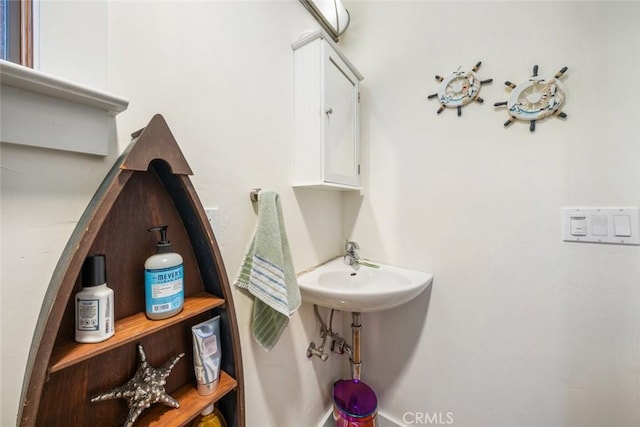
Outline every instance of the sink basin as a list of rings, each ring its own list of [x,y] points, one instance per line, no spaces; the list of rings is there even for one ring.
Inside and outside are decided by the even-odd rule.
[[[403,304],[417,297],[432,281],[432,275],[428,273],[371,262],[380,268],[376,268],[363,265],[348,266],[344,263],[342,257],[330,261],[308,272],[300,274],[297,278],[303,301],[343,311],[360,312],[370,312],[390,309]]]

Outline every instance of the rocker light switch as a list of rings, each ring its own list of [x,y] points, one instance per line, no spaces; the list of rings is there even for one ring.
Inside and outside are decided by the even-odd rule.
[[[631,237],[631,232],[630,215],[613,215],[614,230],[615,236],[620,237]]]

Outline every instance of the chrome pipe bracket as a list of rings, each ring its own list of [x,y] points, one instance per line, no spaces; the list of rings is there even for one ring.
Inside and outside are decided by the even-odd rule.
[[[250,200],[255,203],[258,202],[258,196],[262,189],[260,188],[255,188],[250,191]]]

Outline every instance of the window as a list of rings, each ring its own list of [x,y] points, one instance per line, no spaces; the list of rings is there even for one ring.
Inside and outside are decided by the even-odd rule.
[[[33,0],[0,0],[0,28],[1,32],[0,51],[0,58],[12,62],[33,68]]]

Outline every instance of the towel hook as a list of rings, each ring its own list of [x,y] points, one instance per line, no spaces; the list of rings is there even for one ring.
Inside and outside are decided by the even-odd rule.
[[[259,188],[255,188],[250,191],[250,200],[255,203],[256,202],[258,202],[258,196],[260,192],[263,189]]]

